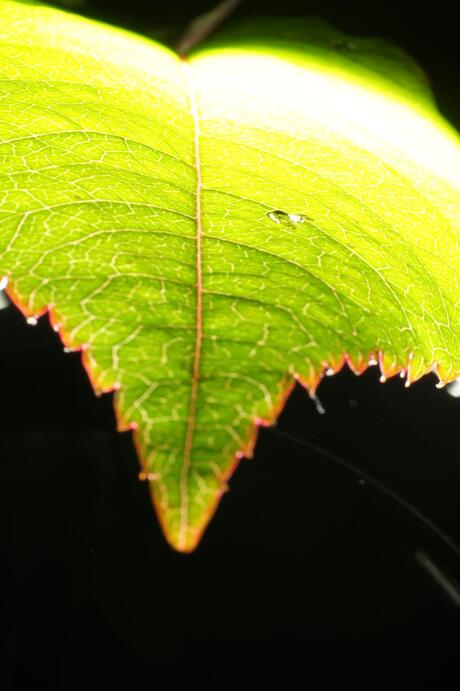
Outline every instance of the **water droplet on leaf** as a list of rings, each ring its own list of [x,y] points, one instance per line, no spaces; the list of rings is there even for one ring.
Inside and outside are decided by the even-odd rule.
[[[31,316],[26,319],[27,324],[31,326],[36,326],[38,322],[38,319],[35,317]]]
[[[312,393],[310,393],[310,397],[313,402],[314,402],[316,409],[319,414],[324,414],[327,412],[326,411],[321,402],[316,394]]]
[[[308,220],[313,220],[308,216],[297,213],[289,213],[279,210],[273,210],[267,214],[268,218],[272,221],[278,224],[283,224],[291,226],[295,226],[299,224],[303,223]]]
[[[460,398],[460,377],[452,382],[447,386],[447,393],[451,396],[455,398]]]
[[[8,284],[8,279],[5,275],[4,277],[0,278],[0,310],[5,309],[10,306],[9,305],[9,301],[7,297],[4,293],[3,291],[4,291]]]

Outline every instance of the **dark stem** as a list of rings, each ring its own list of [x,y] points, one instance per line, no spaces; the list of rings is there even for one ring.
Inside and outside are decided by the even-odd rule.
[[[191,22],[178,42],[176,49],[177,53],[182,57],[186,57],[192,48],[199,44],[221,24],[237,7],[242,0],[222,0],[216,7],[209,12],[200,16]]]

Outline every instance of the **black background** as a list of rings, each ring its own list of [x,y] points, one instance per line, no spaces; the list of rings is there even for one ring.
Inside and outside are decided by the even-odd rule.
[[[223,688],[230,681],[273,679],[280,688],[342,688],[329,675],[337,673],[366,689],[447,689],[459,687],[460,612],[416,562],[415,554],[422,549],[450,578],[460,580],[460,557],[397,501],[330,458],[331,452],[398,493],[460,543],[460,428],[460,402],[436,387],[431,375],[406,391],[399,379],[380,386],[375,367],[359,379],[346,370],[321,384],[319,394],[327,412],[321,417],[303,390],[294,391],[275,429],[262,430],[253,460],[241,464],[199,549],[189,557],[174,553],[165,543],[153,513],[145,484],[137,481],[137,462],[129,434],[116,434],[110,396],[94,397],[77,354],[66,354],[45,317],[32,329],[12,306],[0,311],[0,443],[1,654],[0,687],[7,689],[31,688],[42,681],[46,689],[168,689]],[[445,3],[297,1],[267,2],[246,0],[234,17],[256,14],[317,14],[350,32],[391,37],[418,59],[429,75],[442,111],[460,128],[459,52],[456,24]],[[92,0],[81,12],[172,40],[190,19],[213,5],[203,0],[156,2]]]

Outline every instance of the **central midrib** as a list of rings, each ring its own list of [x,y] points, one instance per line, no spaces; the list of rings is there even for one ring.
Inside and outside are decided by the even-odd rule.
[[[181,63],[188,89],[190,107],[194,128],[194,147],[196,174],[196,334],[189,405],[189,412],[184,445],[183,459],[180,482],[180,521],[178,541],[178,548],[183,551],[186,547],[187,540],[189,501],[188,484],[191,461],[191,456],[196,417],[202,341],[203,332],[202,327],[202,270],[201,243],[202,227],[201,194],[202,185],[200,155],[200,135],[198,115],[195,92],[189,64],[183,59]]]

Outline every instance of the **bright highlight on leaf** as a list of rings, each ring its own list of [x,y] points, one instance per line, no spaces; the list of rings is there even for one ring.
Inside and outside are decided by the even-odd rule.
[[[30,321],[47,311],[67,350],[78,349],[96,391],[114,391],[120,429],[132,428],[142,467],[167,539],[178,550],[194,549],[239,458],[252,452],[257,427],[274,421],[295,380],[314,392],[323,375],[336,371],[346,362],[358,373],[378,361],[384,379],[401,371],[409,383],[433,369],[443,383],[460,375],[460,287],[460,138],[437,113],[422,76],[408,58],[384,42],[348,38],[320,23],[303,20],[251,23],[198,49],[188,63],[151,41],[46,7],[0,0],[0,275],[8,278],[6,291]]]

